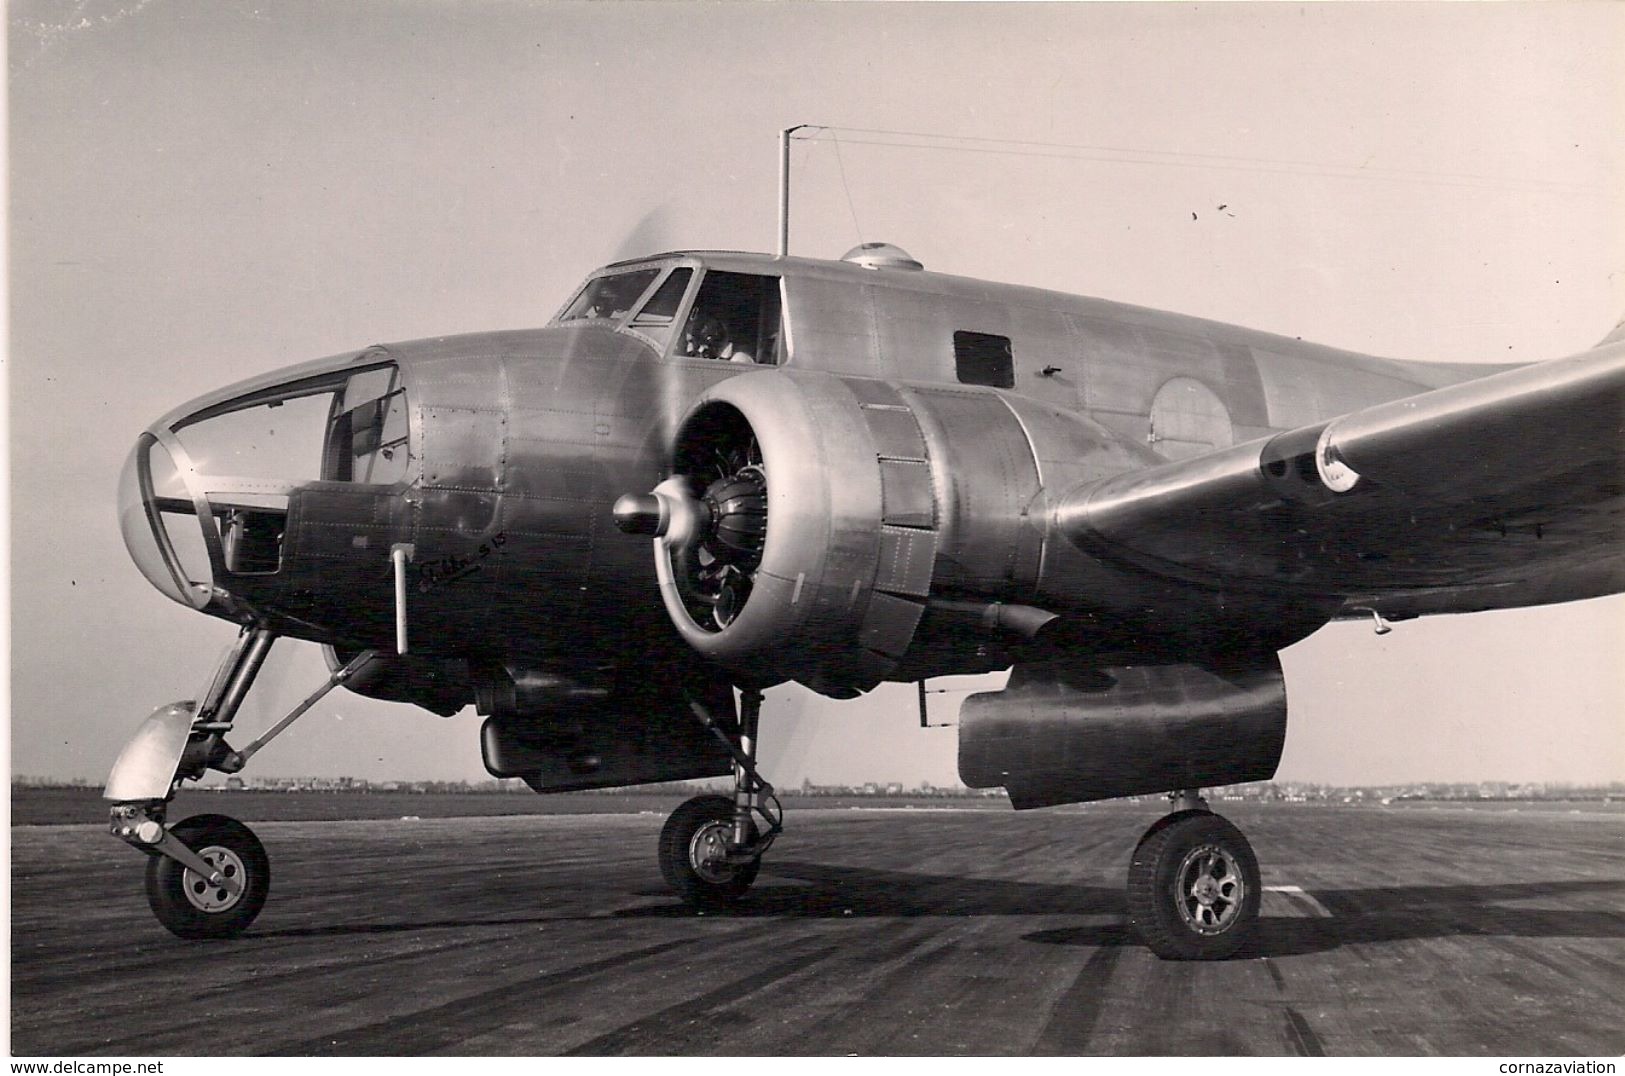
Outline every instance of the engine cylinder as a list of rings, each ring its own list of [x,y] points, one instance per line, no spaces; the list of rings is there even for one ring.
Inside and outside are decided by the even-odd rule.
[[[759,561],[765,541],[767,509],[766,479],[760,467],[748,465],[730,477],[719,478],[709,486],[703,497],[717,540],[738,559],[748,562]]]

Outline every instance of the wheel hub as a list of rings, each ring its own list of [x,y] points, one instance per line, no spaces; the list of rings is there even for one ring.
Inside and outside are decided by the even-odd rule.
[[[241,898],[242,891],[235,893],[223,886],[211,884],[208,879],[187,868],[183,871],[182,891],[189,903],[199,910],[208,913],[219,913],[231,909]],[[241,858],[229,849],[215,845],[198,850],[197,855],[223,876],[246,886],[246,872]]]
[[[1228,929],[1238,920],[1246,895],[1246,886],[1235,857],[1221,845],[1205,844],[1192,849],[1184,858],[1174,876],[1174,901],[1186,926],[1199,934],[1218,934]]]
[[[727,858],[733,826],[719,822],[712,822],[700,827],[691,838],[689,852],[691,865],[698,876],[708,883],[722,884],[732,880],[734,870]]]

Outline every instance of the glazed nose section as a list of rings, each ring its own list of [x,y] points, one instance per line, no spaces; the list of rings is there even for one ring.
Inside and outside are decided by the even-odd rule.
[[[197,504],[189,491],[171,452],[150,433],[141,436],[127,459],[119,481],[119,514],[122,537],[135,565],[156,589],[178,603],[201,609],[209,600],[213,582],[210,561],[200,527]]]
[[[412,462],[408,402],[398,367],[391,361],[363,363],[347,359],[328,360],[246,382],[192,402],[161,420],[142,435],[121,473],[119,501],[122,534],[133,561],[155,588],[173,600],[201,610],[215,599],[262,600],[293,558],[294,502],[346,484],[397,490],[410,480]]]

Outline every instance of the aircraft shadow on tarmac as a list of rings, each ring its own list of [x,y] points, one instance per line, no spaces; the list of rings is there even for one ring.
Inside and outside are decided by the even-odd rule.
[[[764,866],[762,880],[737,904],[713,915],[731,918],[841,918],[974,917],[1028,915],[1107,916],[1111,921],[1028,933],[1023,939],[1041,944],[1104,947],[1140,944],[1127,923],[1123,891],[1115,885],[1097,886],[955,876],[783,861]],[[1326,951],[1343,945],[1450,936],[1625,938],[1625,913],[1604,909],[1529,907],[1525,903],[1601,896],[1616,904],[1625,894],[1625,880],[1604,879],[1518,883],[1397,886],[1313,891],[1331,918],[1298,918],[1264,915],[1255,942],[1238,956],[1292,956]],[[518,926],[606,918],[605,914],[573,915],[563,912],[552,914],[455,918],[392,923],[342,924],[252,932],[257,937],[336,936],[489,926]],[[629,920],[681,919],[698,914],[663,888],[628,893],[633,898],[664,898],[657,904],[642,903],[609,911],[608,917]]]
[[[781,917],[804,918],[958,916],[988,916],[1037,914],[1116,915],[1124,913],[1123,894],[1117,886],[1087,886],[912,873],[789,861],[774,861],[762,867],[764,879],[725,914],[735,917]],[[695,913],[685,904],[667,904],[626,909],[616,914],[626,917],[684,917]],[[670,896],[669,890],[639,892],[645,897]],[[793,884],[773,884],[778,879],[788,879]]]
[[[1238,958],[1295,956],[1328,951],[1346,944],[1390,942],[1425,938],[1474,935],[1531,938],[1625,938],[1625,914],[1614,910],[1523,907],[1520,902],[1572,898],[1595,894],[1617,897],[1625,892],[1625,880],[1585,880],[1494,885],[1400,886],[1365,889],[1317,890],[1313,894],[1331,914],[1331,918],[1262,917],[1253,943],[1237,954]],[[1033,932],[1024,936],[1025,940],[1051,944],[1093,947],[1139,944],[1125,924],[1105,924]]]
[[[730,918],[873,918],[1052,914],[1120,916],[1125,911],[1121,889],[910,873],[781,861],[763,867],[763,878],[737,905],[705,914]],[[605,918],[605,914],[575,915],[562,911],[550,914],[453,917],[430,920],[340,924],[251,931],[250,938],[288,938],[383,934],[469,927],[538,925]],[[630,892],[629,897],[661,900],[613,910],[608,917],[624,919],[684,919],[700,914],[663,887]]]

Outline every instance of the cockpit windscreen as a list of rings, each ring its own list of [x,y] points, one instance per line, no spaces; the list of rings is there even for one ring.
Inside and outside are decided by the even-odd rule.
[[[595,319],[618,319],[629,313],[659,274],[659,268],[647,268],[602,276],[592,279],[560,318],[561,322]]]

